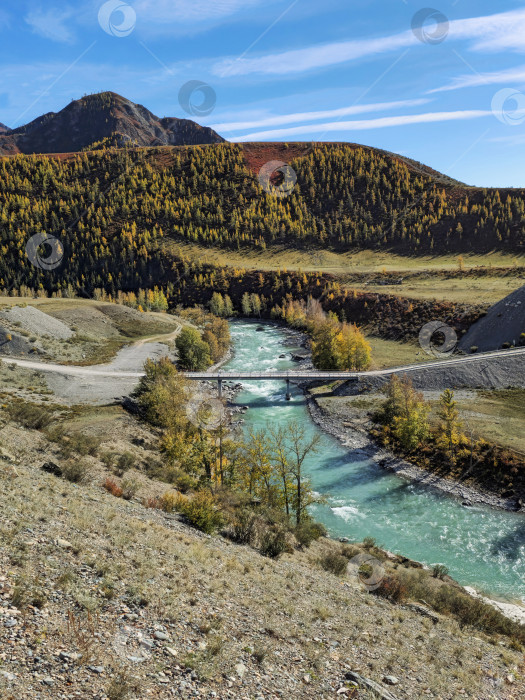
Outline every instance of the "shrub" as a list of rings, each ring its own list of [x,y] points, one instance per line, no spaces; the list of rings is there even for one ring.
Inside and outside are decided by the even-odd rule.
[[[470,353],[474,354],[475,353],[478,351],[478,346],[471,346],[470,349]]]
[[[100,439],[94,436],[86,435],[80,432],[73,432],[67,436],[67,438],[63,445],[62,451],[68,454],[75,452],[83,456],[89,455],[94,456],[97,454],[100,444]]]
[[[104,483],[103,486],[109,493],[118,498],[123,497],[123,491],[121,487],[111,478],[107,478]]]
[[[324,570],[339,576],[343,575],[347,571],[348,562],[347,558],[335,552],[328,552],[320,558],[319,563]]]
[[[175,473],[171,474],[171,482],[180,492],[185,494],[192,490],[196,489],[198,483],[197,479],[193,477],[182,469],[175,469]]]
[[[129,675],[128,671],[122,670],[112,679],[106,693],[109,700],[127,700],[132,697],[138,696],[142,689],[140,681],[136,678]]]
[[[25,402],[17,402],[9,405],[7,411],[10,419],[26,428],[40,430],[48,426],[51,421],[52,414],[49,408]]]
[[[341,555],[345,557],[348,561],[349,560],[356,556],[361,552],[360,548],[354,545],[344,545],[341,549]]]
[[[153,458],[148,458],[145,462],[145,467],[147,472],[151,477],[169,484],[172,484],[176,489],[182,493],[186,493],[192,490],[197,490],[198,486],[198,480],[179,467],[163,463]]]
[[[433,566],[432,571],[432,576],[439,579],[443,580],[445,576],[449,575],[449,570],[445,565],[441,564],[437,564]]]
[[[122,485],[122,497],[126,500],[130,500],[135,497],[140,487],[140,485],[137,480],[128,478],[123,480]]]
[[[91,470],[90,465],[83,461],[79,460],[71,460],[62,465],[61,469],[63,477],[73,483],[84,483],[89,477]]]
[[[61,443],[64,439],[65,433],[64,427],[60,424],[56,424],[48,428],[45,432],[47,439],[51,442],[57,443]]]
[[[283,552],[287,551],[288,547],[286,540],[286,533],[284,529],[280,527],[274,527],[266,529],[261,538],[260,552],[264,556],[272,558],[278,558]]]
[[[255,659],[258,664],[262,664],[268,654],[268,648],[260,644],[256,644],[254,649],[252,653],[253,658]]]
[[[190,498],[182,495],[177,496],[175,507],[177,511],[183,514],[189,523],[198,529],[208,534],[212,533],[216,530],[224,525],[224,520],[222,515],[218,509],[215,500],[211,494],[206,492],[200,491]]]
[[[149,497],[144,499],[143,499],[142,503],[144,507],[154,509],[161,509],[161,504],[160,500],[156,497]]]
[[[98,457],[108,469],[114,469],[116,462],[117,458],[117,454],[113,452],[105,451]]]
[[[257,532],[257,518],[253,511],[246,508],[241,508],[235,515],[230,523],[230,526],[228,530],[228,536],[234,541],[240,544],[253,544],[256,538]]]
[[[44,583],[37,578],[30,578],[25,575],[16,579],[11,601],[13,606],[20,610],[25,610],[29,605],[37,608],[43,608],[47,601],[47,595]]]
[[[134,455],[130,452],[123,452],[118,458],[117,463],[117,467],[121,473],[125,472],[135,466],[137,460]]]
[[[376,547],[376,542],[375,538],[371,537],[365,537],[363,540],[363,547],[368,550],[372,549],[372,548]]]
[[[297,540],[301,547],[309,547],[312,542],[322,537],[326,536],[327,532],[325,527],[320,523],[311,520],[307,520],[295,528],[294,533]]]
[[[171,492],[167,492],[161,496],[158,500],[161,509],[167,513],[171,513],[175,511],[178,503],[178,498],[177,494]]]
[[[378,588],[372,591],[376,595],[385,598],[390,601],[396,603],[401,602],[408,597],[408,593],[407,588],[396,574],[394,574],[385,576]]]

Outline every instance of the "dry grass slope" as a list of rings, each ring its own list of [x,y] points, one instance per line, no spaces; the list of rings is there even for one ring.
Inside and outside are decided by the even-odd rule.
[[[100,411],[76,410],[63,425],[69,433],[79,431],[97,441],[94,451],[77,437],[72,447],[75,461],[82,442],[87,476],[80,485],[40,470],[41,462],[61,459],[62,443],[49,443],[42,433],[8,423],[0,435],[8,456],[0,462],[0,696],[18,700],[68,698],[120,698],[145,697],[296,698],[375,697],[373,691],[361,689],[354,695],[347,674],[355,672],[387,688],[386,675],[399,679],[392,693],[399,698],[520,698],[525,690],[523,657],[509,638],[460,627],[453,617],[434,615],[435,621],[408,606],[368,594],[355,579],[330,573],[342,555],[352,556],[361,549],[325,540],[274,561],[219,536],[209,537],[185,526],[178,517],[143,507],[138,499],[164,491],[166,487],[132,468],[124,475],[140,481],[135,500],[115,499],[100,486],[109,468],[97,457],[110,451],[129,452],[137,465],[145,459],[155,436],[116,407]],[[416,586],[422,570],[386,562],[393,575],[397,566],[407,585]]]

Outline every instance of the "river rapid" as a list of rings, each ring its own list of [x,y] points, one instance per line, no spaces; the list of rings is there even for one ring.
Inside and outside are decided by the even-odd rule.
[[[285,401],[285,386],[283,382],[269,380],[243,383],[243,390],[236,396],[236,403],[249,406],[242,429],[261,428],[270,422],[282,424],[293,420],[302,422],[310,433],[321,433],[321,441],[317,454],[309,456],[306,466],[315,490],[328,497],[328,505],[316,506],[311,510],[314,517],[325,525],[333,537],[348,537],[352,541],[360,541],[367,536],[374,537],[378,544],[391,551],[430,565],[444,563],[458,582],[500,599],[525,602],[525,517],[521,514],[498,511],[483,506],[465,507],[457,500],[400,478],[382,469],[360,449],[352,450],[321,430],[310,417],[305,397],[299,388],[292,386],[292,401]],[[298,349],[294,337],[286,329],[270,324],[236,320],[231,323],[233,356],[223,368],[240,371],[283,370],[296,367],[289,354]]]

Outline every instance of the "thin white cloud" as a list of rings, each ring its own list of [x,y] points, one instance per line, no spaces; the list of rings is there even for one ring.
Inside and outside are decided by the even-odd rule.
[[[298,122],[313,121],[321,119],[337,118],[354,114],[358,114],[396,109],[404,107],[410,107],[417,106],[428,103],[428,99],[421,98],[417,99],[391,102],[356,105],[337,109],[289,114],[274,116],[269,116],[256,120],[231,122],[217,123],[211,125],[213,129],[222,132],[240,131],[250,129],[287,124],[297,124]]]
[[[487,140],[493,143],[501,143],[512,146],[516,146],[525,144],[525,134],[513,134],[508,136],[496,137]]]
[[[507,70],[483,73],[463,75],[455,78],[448,84],[428,91],[427,94],[456,90],[471,87],[476,87],[484,85],[491,85],[525,83],[525,66],[519,67]]]
[[[69,43],[74,42],[75,35],[65,23],[75,15],[71,9],[61,10],[57,8],[53,8],[45,10],[41,9],[36,9],[28,13],[24,19],[34,33],[47,39],[58,42]]]
[[[239,75],[248,75],[254,73],[283,75],[302,72],[309,70],[323,68],[361,58],[401,49],[418,42],[412,32],[405,32],[398,35],[378,39],[357,41],[341,42],[272,54],[256,58],[246,58],[231,60],[223,60],[212,66],[212,73],[220,77]]]
[[[419,45],[421,44],[412,31],[408,31],[380,38],[357,40],[310,46],[306,48],[279,52],[258,57],[219,61],[213,67],[213,73],[218,76],[249,75],[254,73],[282,75],[302,72],[340,64],[353,60],[366,58]],[[478,51],[491,51],[512,50],[525,53],[525,9],[511,11],[487,16],[450,21],[447,41],[475,40],[470,49]]]
[[[262,4],[263,0],[139,0],[132,4],[137,13],[137,18],[145,23],[170,24],[175,22],[198,23],[225,18],[231,16],[252,6]]]
[[[391,116],[367,120],[343,121],[296,126],[289,128],[256,132],[236,137],[230,137],[229,141],[245,142],[243,141],[275,140],[295,136],[310,135],[316,133],[328,133],[350,131],[359,131],[404,126],[422,123],[434,123],[439,122],[476,119],[489,116],[493,117],[492,111],[484,110],[463,110],[465,111],[441,112],[434,112],[410,115]]]

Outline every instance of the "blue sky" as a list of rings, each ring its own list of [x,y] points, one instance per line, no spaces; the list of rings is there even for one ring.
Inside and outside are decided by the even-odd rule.
[[[195,121],[215,127],[228,140],[309,141],[350,141],[375,146],[411,157],[472,185],[525,187],[525,5],[513,0],[444,0],[427,4],[411,0],[131,0],[92,1],[5,0],[0,10],[0,122],[17,127],[45,112],[61,110],[72,99],[100,90],[113,90],[163,116],[189,117],[178,102],[179,88],[192,79],[211,85],[216,97],[214,110]]]

